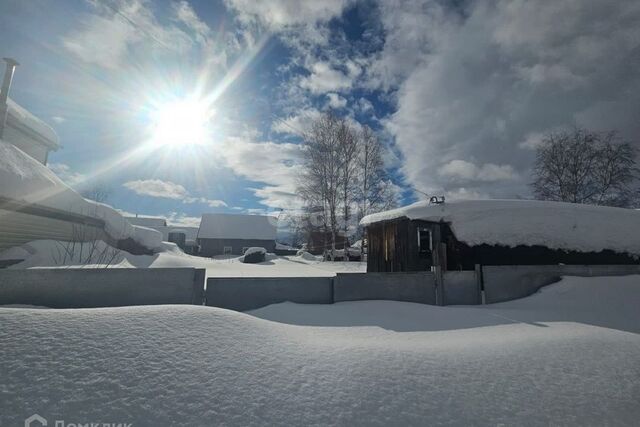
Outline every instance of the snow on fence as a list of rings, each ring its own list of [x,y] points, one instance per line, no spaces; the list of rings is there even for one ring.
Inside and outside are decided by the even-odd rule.
[[[485,292],[485,303],[494,303],[508,301],[528,296],[536,292],[542,287],[557,282],[563,276],[578,276],[582,277],[613,276],[640,274],[640,265],[516,265],[512,266],[482,266],[482,279]]]
[[[113,268],[109,269],[63,269],[0,270],[0,305],[14,304],[40,306],[55,308],[84,308],[168,304],[193,304],[202,305],[204,301],[203,294],[205,269],[183,268],[134,269]]]

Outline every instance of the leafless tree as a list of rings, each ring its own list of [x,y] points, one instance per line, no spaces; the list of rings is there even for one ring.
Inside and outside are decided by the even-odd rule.
[[[82,266],[89,265],[96,265],[102,268],[109,268],[118,258],[121,254],[120,250],[109,245],[102,240],[103,235],[103,231],[89,226],[77,224],[73,224],[72,229],[72,235],[68,241],[56,241],[56,250],[52,255],[52,259],[55,264],[63,266],[70,264]]]
[[[633,193],[632,186],[637,176],[636,159],[636,149],[628,142],[621,140],[616,132],[600,133],[576,127],[571,131],[560,131],[549,134],[543,141],[537,152],[532,186],[535,194],[538,199],[624,207],[629,207],[633,201]]]
[[[331,113],[326,113],[312,123],[311,128],[303,137],[304,144],[303,149],[303,169],[298,186],[298,192],[308,206],[320,206],[325,213],[323,217],[325,232],[330,231],[332,253],[335,253],[335,244],[338,227],[338,210],[340,199],[340,188],[342,181],[343,168],[341,155],[340,138],[341,119]]]
[[[349,232],[349,226],[352,213],[352,209],[356,203],[358,166],[358,161],[360,146],[357,131],[344,119],[340,121],[338,132],[339,153],[341,165],[341,177],[340,189],[342,198],[343,228],[346,237]],[[344,249],[346,249],[347,239],[343,240],[345,245]]]
[[[331,257],[335,252],[337,231],[342,230],[347,236],[353,229],[359,235],[362,231],[357,225],[360,219],[367,214],[394,207],[399,197],[396,189],[386,172],[383,159],[384,147],[371,128],[365,126],[359,133],[348,120],[327,112],[311,124],[309,132],[304,135],[303,166],[298,185],[298,193],[306,203],[308,218],[314,217],[314,224],[308,226],[317,229],[322,228],[325,236],[330,235],[330,241],[325,241],[325,248],[331,248]]]
[[[112,192],[109,187],[102,183],[97,183],[81,192],[82,196],[87,199],[89,199],[97,202],[102,203],[106,202],[110,197]]]
[[[359,219],[368,214],[378,210],[384,204],[386,189],[385,183],[388,178],[384,167],[383,154],[383,145],[370,127],[364,126],[360,134],[360,154],[358,158],[359,183],[358,190]]]

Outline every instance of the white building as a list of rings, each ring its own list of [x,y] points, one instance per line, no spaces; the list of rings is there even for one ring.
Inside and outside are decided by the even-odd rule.
[[[178,226],[167,225],[167,222],[165,218],[157,217],[145,217],[138,216],[134,217],[125,217],[133,225],[154,229],[162,233],[163,237],[163,241],[166,241],[175,243],[187,253],[195,255],[198,254],[198,246],[196,242],[198,230],[198,227]]]
[[[219,255],[242,255],[248,247],[263,247],[269,252],[274,252],[277,229],[277,218],[268,216],[232,214],[203,214],[197,237],[197,241],[200,246],[200,255],[209,257]]]
[[[60,147],[58,137],[55,131],[50,126],[10,99],[7,99],[7,117],[2,139],[7,142],[17,147],[41,163],[46,165],[50,151],[56,151]]]

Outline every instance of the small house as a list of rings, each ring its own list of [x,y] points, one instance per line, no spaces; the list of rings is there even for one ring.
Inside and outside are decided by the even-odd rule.
[[[163,241],[173,242],[186,253],[193,255],[198,255],[199,249],[196,240],[198,231],[198,227],[178,226],[167,225],[166,219],[159,217],[148,217],[137,216],[133,217],[125,217],[133,225],[154,229],[162,233]]]
[[[616,264],[640,264],[640,212],[629,209],[544,201],[518,200],[476,200],[441,203],[420,202],[401,208],[366,216],[360,223],[365,226],[368,244],[367,271],[375,272],[429,271],[436,266],[446,270],[473,270],[475,265]]]
[[[219,214],[203,214],[197,236],[197,242],[200,247],[200,255],[208,257],[219,255],[242,255],[248,247],[263,247],[269,252],[274,253],[276,244],[277,218],[269,216],[233,214]]]

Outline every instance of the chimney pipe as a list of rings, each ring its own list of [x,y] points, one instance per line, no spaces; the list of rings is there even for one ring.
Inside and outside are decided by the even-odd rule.
[[[3,135],[7,117],[8,113],[8,107],[7,100],[15,69],[19,64],[17,61],[11,58],[6,57],[2,59],[6,62],[6,67],[4,76],[2,86],[0,90],[0,140]]]

